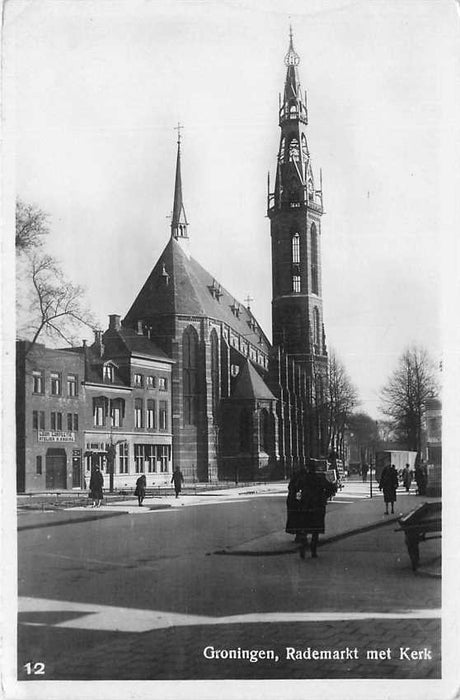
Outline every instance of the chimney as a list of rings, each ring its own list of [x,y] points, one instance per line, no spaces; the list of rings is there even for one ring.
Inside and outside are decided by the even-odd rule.
[[[101,357],[102,357],[103,353],[102,334],[102,330],[96,330],[94,331],[95,339],[94,344]]]
[[[113,315],[109,315],[109,329],[117,331],[120,330],[121,325],[120,320],[121,319],[120,315],[112,314]]]

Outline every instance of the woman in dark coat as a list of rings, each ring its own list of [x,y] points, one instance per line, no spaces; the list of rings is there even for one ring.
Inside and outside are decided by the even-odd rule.
[[[101,503],[103,499],[103,487],[104,483],[103,476],[98,466],[93,471],[91,475],[89,487],[90,491],[90,497],[93,501],[93,507],[100,507]]]
[[[143,473],[136,481],[136,488],[134,493],[138,499],[138,505],[141,506],[145,497],[146,489],[146,477]]]
[[[304,467],[293,475],[288,487],[287,508],[288,514],[286,528],[286,532],[297,535],[295,541],[301,542],[300,557],[305,558],[305,551],[308,546],[308,534],[311,533],[311,556],[316,558],[319,534],[325,532],[325,518],[326,504],[329,498],[336,493],[336,487],[326,479],[324,474],[316,472],[315,463],[310,463],[308,472]]]
[[[391,504],[391,513],[394,513],[394,503],[396,500],[396,490],[399,484],[397,471],[394,465],[384,467],[379,482],[379,489],[383,491],[384,500],[386,509],[384,514],[388,514],[388,504]]]

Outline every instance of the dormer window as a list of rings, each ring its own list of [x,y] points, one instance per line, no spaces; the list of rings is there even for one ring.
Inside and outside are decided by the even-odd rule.
[[[114,379],[114,368],[112,364],[104,364],[103,369],[103,380],[110,383],[113,383]]]
[[[240,306],[234,299],[234,301],[230,308],[231,308],[232,313],[238,318],[239,318],[241,309],[240,310]]]
[[[221,299],[220,298],[223,294],[221,287],[221,286],[214,278],[212,284],[208,286],[208,288],[212,296],[217,300]]]

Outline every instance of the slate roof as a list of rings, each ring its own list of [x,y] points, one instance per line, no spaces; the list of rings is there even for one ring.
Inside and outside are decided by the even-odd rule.
[[[248,399],[264,399],[275,400],[274,396],[250,361],[248,359],[242,367],[240,372],[236,380],[233,392],[231,398]]]
[[[253,344],[268,352],[271,345],[250,310],[240,303],[208,272],[193,258],[188,256],[176,240],[172,237],[168,242],[162,254],[124,319],[124,325],[134,324],[138,319],[146,319],[157,314],[170,314],[209,317],[223,322]]]

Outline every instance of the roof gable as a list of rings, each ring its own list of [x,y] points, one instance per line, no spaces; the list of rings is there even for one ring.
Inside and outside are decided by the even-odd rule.
[[[231,398],[250,399],[264,399],[275,400],[274,396],[250,361],[248,359],[243,366],[236,380],[233,392]]]

